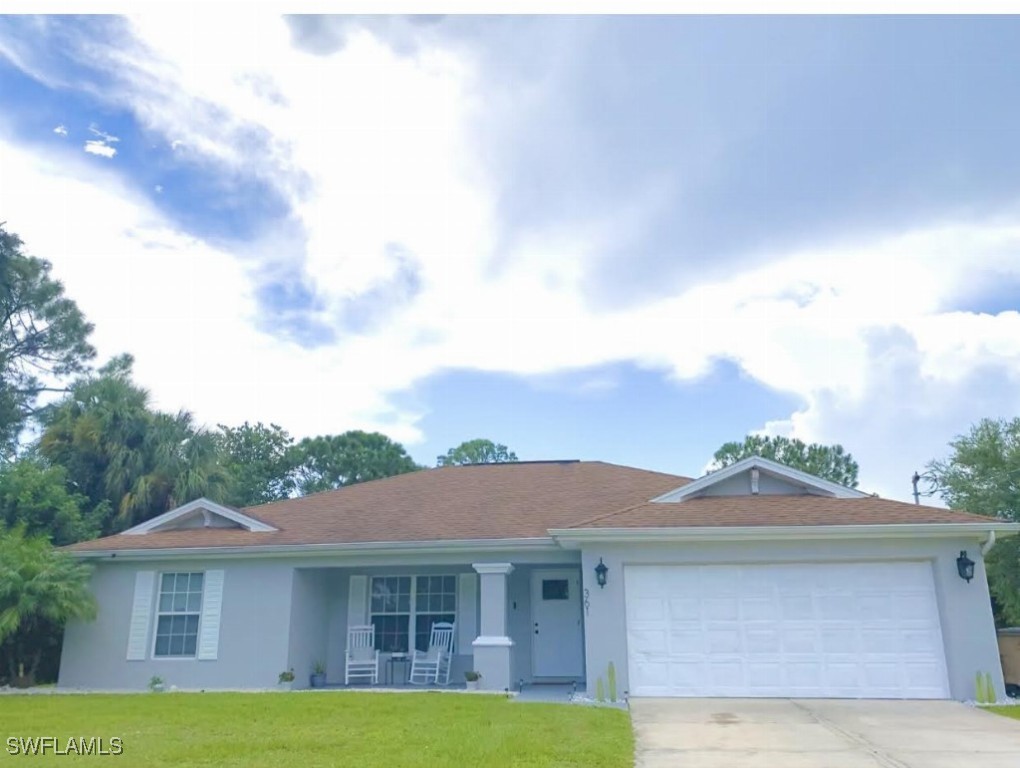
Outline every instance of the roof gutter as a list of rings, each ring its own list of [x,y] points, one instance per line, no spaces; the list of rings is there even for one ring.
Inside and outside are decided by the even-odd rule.
[[[996,534],[995,530],[990,530],[988,533],[988,537],[986,541],[981,544],[981,552],[982,556],[988,555],[988,553],[996,543]]]
[[[551,529],[550,536],[565,548],[577,548],[587,542],[640,543],[718,541],[806,540],[872,539],[883,538],[950,538],[971,537],[981,539],[990,547],[995,538],[1020,534],[1020,524],[1001,521],[989,521],[989,523],[913,523],[909,524],[752,526],[621,528]]]
[[[428,541],[268,545],[255,545],[142,549],[64,550],[71,556],[81,559],[108,559],[137,560],[160,559],[185,559],[211,556],[233,558],[273,558],[298,556],[321,557],[344,555],[455,554],[478,552],[521,551],[562,551],[562,547],[549,537],[519,539],[491,539]]]

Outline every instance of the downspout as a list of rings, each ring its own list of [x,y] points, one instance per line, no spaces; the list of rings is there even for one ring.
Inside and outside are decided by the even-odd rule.
[[[987,539],[981,546],[981,552],[982,556],[986,556],[992,548],[996,542],[996,535],[994,530],[990,531]]]

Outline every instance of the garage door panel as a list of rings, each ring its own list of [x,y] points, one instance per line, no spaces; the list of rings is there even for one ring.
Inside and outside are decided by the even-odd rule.
[[[816,564],[789,565],[703,566],[627,566],[625,576],[630,682],[633,695],[712,696],[794,696],[947,698],[944,655],[930,566],[924,563]]]
[[[773,654],[780,654],[782,647],[780,632],[772,628],[766,629],[750,627],[745,629],[744,633],[746,648],[749,655],[756,657]]]
[[[731,688],[738,689],[743,684],[745,676],[743,661],[740,657],[726,658],[716,658],[709,662],[707,666],[708,676],[710,685],[717,689]]]
[[[820,639],[817,629],[813,627],[806,628],[793,626],[783,626],[781,630],[783,652],[790,655],[799,654],[817,654],[820,650]]]
[[[909,593],[899,593],[893,596],[893,609],[900,618],[908,620],[924,620],[931,616],[932,602],[928,594],[914,592]]]
[[[710,656],[722,654],[726,655],[741,654],[743,650],[741,627],[737,626],[727,628],[713,628],[705,631],[707,652]]]
[[[650,659],[668,654],[670,646],[667,640],[667,632],[665,628],[659,630],[636,630],[630,633],[631,653],[638,657]]]
[[[744,597],[741,601],[741,618],[745,621],[772,621],[777,617],[776,601],[767,596],[759,597]]]
[[[701,655],[707,652],[705,635],[698,626],[697,628],[688,630],[674,630],[670,632],[669,642],[671,654],[675,655],[692,654]]]
[[[775,661],[771,662],[748,662],[747,667],[747,674],[748,684],[754,689],[760,690],[765,688],[778,689],[783,686],[783,670],[781,662]]]
[[[740,618],[739,603],[739,599],[735,596],[731,597],[707,597],[701,602],[703,614],[708,620],[726,620],[735,621]]]
[[[651,621],[664,620],[667,616],[667,611],[663,599],[658,598],[636,597],[633,605],[628,604],[628,609],[633,611],[633,618],[637,621]]]
[[[860,615],[874,620],[881,620],[883,621],[896,618],[896,616],[891,595],[887,594],[861,594],[859,597],[859,603]]]
[[[899,633],[899,651],[906,654],[929,654],[934,656],[940,653],[942,649],[938,647],[936,634],[929,625],[917,628],[907,628]]]
[[[815,607],[813,599],[810,595],[795,595],[784,594],[780,595],[781,613],[783,619],[788,621],[807,620],[813,620],[815,617]],[[777,588],[781,589],[784,587],[780,586]]]
[[[855,620],[861,616],[856,595],[850,592],[823,592],[816,597],[817,605],[817,614],[821,619],[842,620],[850,618]]]
[[[695,598],[671,597],[668,602],[668,607],[670,615],[673,621],[681,621],[687,619],[700,621],[701,615],[700,600]]]

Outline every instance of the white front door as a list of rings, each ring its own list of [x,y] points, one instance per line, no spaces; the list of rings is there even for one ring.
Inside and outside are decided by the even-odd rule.
[[[648,566],[627,566],[624,573],[630,691],[637,696],[913,698],[947,698],[949,694],[939,614],[930,562],[873,562],[863,563]]]
[[[580,585],[580,574],[577,570],[560,569],[556,570],[537,570],[533,572],[531,585],[532,625],[532,672],[534,677],[579,678],[583,677],[583,636]]]

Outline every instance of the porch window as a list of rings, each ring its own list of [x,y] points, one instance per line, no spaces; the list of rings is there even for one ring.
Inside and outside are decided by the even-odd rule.
[[[157,615],[157,620],[153,655],[157,657],[195,657],[202,599],[204,573],[196,573],[165,573],[161,576]]]
[[[407,653],[411,647],[423,651],[427,649],[432,624],[438,622],[454,622],[456,614],[456,597],[457,577],[453,575],[434,576],[385,576],[371,577],[371,588],[370,620],[375,629],[376,648],[382,652],[397,653]]]

